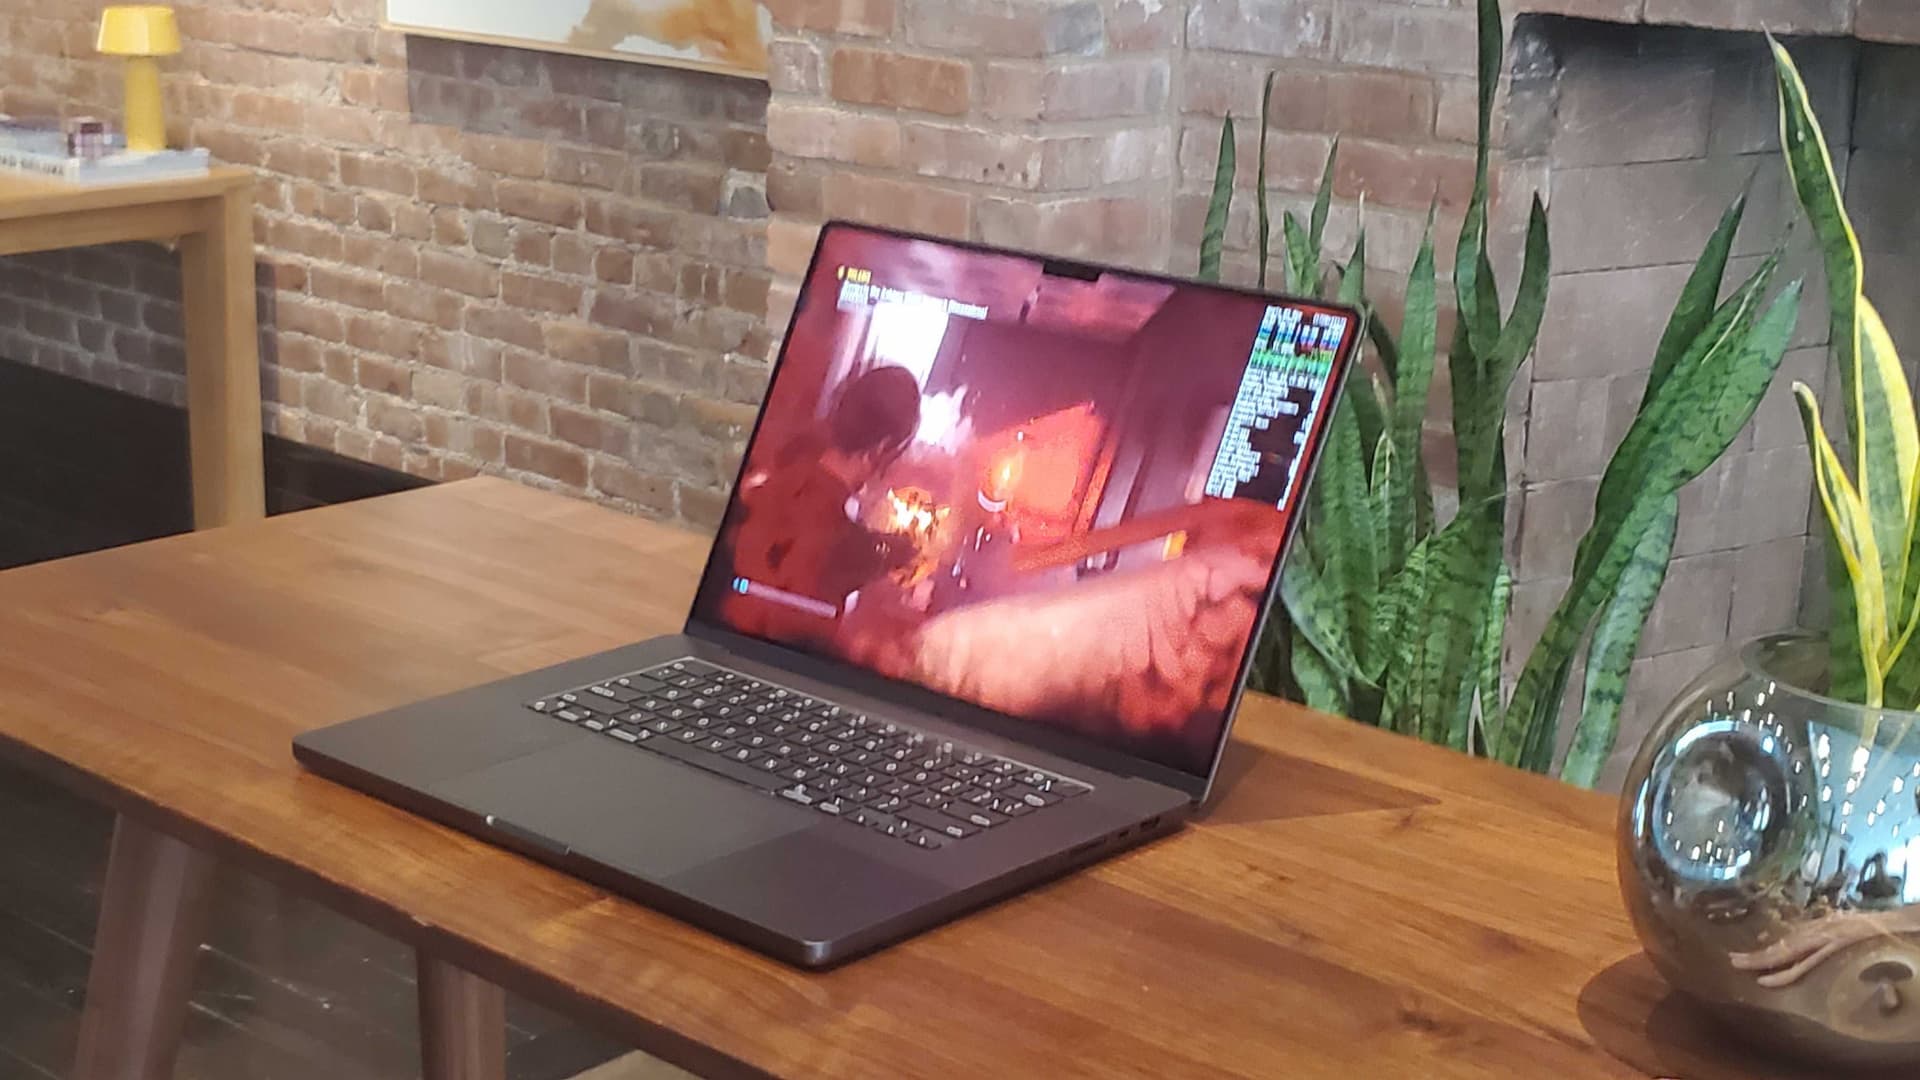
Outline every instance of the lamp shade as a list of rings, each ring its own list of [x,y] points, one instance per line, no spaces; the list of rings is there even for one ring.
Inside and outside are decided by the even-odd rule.
[[[180,39],[173,9],[159,5],[108,6],[102,13],[97,45],[99,53],[126,56],[153,56],[170,55],[180,51]]]

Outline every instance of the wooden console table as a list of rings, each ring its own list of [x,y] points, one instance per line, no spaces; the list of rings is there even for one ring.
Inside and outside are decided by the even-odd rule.
[[[705,538],[494,479],[479,479],[0,572],[0,750],[120,812],[77,1076],[90,1080],[165,1077],[179,1030],[212,860],[232,860],[416,946],[427,1077],[496,1080],[502,1075],[501,986],[534,997],[701,1075],[828,1077],[1119,1077],[1379,1078],[1680,1076],[1693,1080],[1793,1076],[1776,1063],[1730,1055],[1642,959],[1616,891],[1611,836],[1614,800],[1256,696],[1244,706],[1213,805],[1177,834],[824,975],[792,970],[594,887],[303,772],[288,745],[302,731],[678,628],[706,549]]]
[[[252,174],[243,168],[219,167],[200,177],[83,187],[0,172],[0,256],[128,241],[178,241],[182,268],[192,487],[196,527],[205,528],[264,515],[261,413],[252,223]]]

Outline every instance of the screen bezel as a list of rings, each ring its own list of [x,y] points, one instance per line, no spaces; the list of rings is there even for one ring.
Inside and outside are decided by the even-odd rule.
[[[1364,329],[1362,313],[1349,305],[1045,255],[835,219],[821,227],[748,438],[688,614],[684,632],[761,663],[784,668],[813,679],[844,686],[864,696],[918,711],[1121,775],[1137,776],[1180,790],[1199,803],[1209,792],[1237,717],[1265,621],[1277,597],[1283,564],[1305,515],[1302,510]],[[725,526],[734,517],[742,478],[752,459],[792,337],[791,329],[808,303],[828,233],[843,229],[902,240],[925,242],[968,252],[1029,259],[1041,264],[1044,273],[1080,277],[1111,272],[1136,279],[1339,313],[1349,317],[1348,329],[1335,352],[1323,416],[1311,430],[1303,453],[1306,471],[1268,578],[1255,627],[1241,655],[1234,687],[1205,773],[1194,773],[1128,752],[1067,729],[989,709],[837,659],[741,633],[701,614]]]

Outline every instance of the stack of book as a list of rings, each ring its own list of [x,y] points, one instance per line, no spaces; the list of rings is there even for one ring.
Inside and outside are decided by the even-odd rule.
[[[0,115],[0,170],[30,174],[77,185],[95,185],[206,174],[210,157],[205,149],[167,150],[151,153],[128,153],[120,136],[105,132],[78,134],[58,121],[23,120]],[[84,145],[87,139],[95,140],[93,146]]]

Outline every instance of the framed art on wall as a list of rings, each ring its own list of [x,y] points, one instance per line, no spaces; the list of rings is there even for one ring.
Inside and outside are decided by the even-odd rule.
[[[409,33],[700,69],[759,78],[765,78],[772,21],[762,0],[385,0],[385,25]]]

